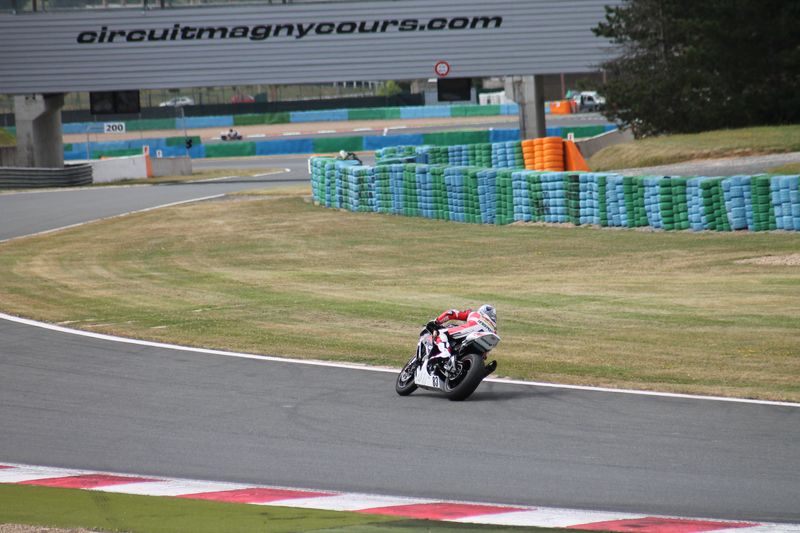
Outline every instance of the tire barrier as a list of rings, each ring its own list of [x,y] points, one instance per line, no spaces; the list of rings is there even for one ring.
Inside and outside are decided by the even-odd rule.
[[[772,203],[774,207],[774,215],[777,229],[800,231],[800,206],[799,187],[800,183],[796,177],[786,176],[774,178],[770,183],[770,188],[772,196]]]
[[[70,165],[63,168],[32,168],[0,167],[0,189],[23,188],[62,187],[73,186],[83,186],[92,184],[92,168],[90,164],[81,164],[79,165]]]
[[[521,143],[512,141],[507,142],[493,142],[491,145],[491,168],[519,168],[524,166],[523,153],[523,149]]]
[[[416,161],[434,164],[452,164],[447,157],[449,145],[467,145],[457,153],[466,152],[466,165],[494,166],[493,157],[502,149],[510,168],[515,168],[522,154],[518,129],[506,130],[441,132],[426,134],[413,134],[382,136],[358,136],[339,138],[315,138],[293,137],[289,139],[281,139],[202,144],[201,137],[191,136],[193,144],[189,152],[191,158],[297,154],[334,153],[342,149],[350,151],[377,150],[379,154],[382,149],[393,148],[408,149],[414,151],[421,149],[430,151],[431,159]],[[64,144],[64,160],[79,160],[140,154],[143,146],[149,146],[152,154],[161,151],[163,157],[186,156],[185,136],[174,136],[164,138],[136,139],[117,141],[91,142],[88,150],[86,142]],[[596,130],[595,126],[579,126],[566,128],[548,128],[548,134],[554,137],[566,137],[570,132],[579,137]],[[209,148],[217,145],[232,146],[237,144],[238,148]],[[469,144],[484,144],[483,148],[469,148]],[[514,152],[514,163],[510,163],[510,152]],[[430,149],[433,146],[441,148],[444,152]],[[497,143],[505,143],[501,149]]]
[[[565,157],[570,148],[574,148],[574,144],[559,137],[549,137],[541,139],[492,143],[466,144],[443,147],[427,145],[417,146],[403,146],[389,147],[377,150],[375,154],[378,164],[413,162],[425,164],[490,168],[525,168],[530,170],[539,169],[547,171],[588,170],[588,167],[577,149],[570,158]]]
[[[500,105],[445,105],[401,107],[360,108],[244,114],[240,115],[223,115],[187,117],[183,120],[179,118],[137,119],[125,121],[127,131],[141,131],[182,129],[184,124],[189,128],[244,126],[266,124],[279,124],[342,121],[385,120],[458,117],[518,115],[518,107],[515,103]],[[92,122],[70,122],[63,124],[63,133],[70,134],[93,132],[103,132],[102,123]],[[544,112],[549,112],[547,105]]]
[[[692,177],[650,176],[632,177],[613,174],[582,172],[552,172],[517,169],[419,163],[391,163],[370,167],[324,157],[313,157],[310,161],[313,201],[319,205],[361,212],[374,212],[460,222],[504,225],[516,222],[535,222],[627,228],[647,227],[659,230],[726,231],[740,230],[759,231],[777,230],[800,231],[800,176],[770,176]],[[408,152],[395,150],[395,156]]]

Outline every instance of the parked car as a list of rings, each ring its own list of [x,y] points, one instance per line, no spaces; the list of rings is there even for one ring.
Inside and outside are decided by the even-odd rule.
[[[606,101],[605,97],[601,96],[595,91],[583,91],[574,93],[567,97],[574,101],[578,112],[592,112],[601,110],[605,107]]]
[[[253,103],[255,102],[255,98],[250,95],[246,95],[236,94],[230,98],[230,103],[234,104]]]
[[[166,101],[160,103],[158,107],[171,107],[190,106],[196,104],[192,98],[185,96],[177,96],[179,97],[174,97]]]

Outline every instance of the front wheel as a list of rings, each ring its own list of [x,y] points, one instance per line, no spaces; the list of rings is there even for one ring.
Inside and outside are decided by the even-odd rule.
[[[416,367],[416,354],[405,365],[398,376],[396,382],[396,392],[402,396],[407,396],[416,390],[417,386],[414,382],[414,375]]]
[[[457,362],[459,372],[455,377],[446,380],[444,386],[444,393],[449,400],[454,401],[462,401],[469,397],[476,389],[486,374],[482,356],[474,353],[471,353],[466,355]]]

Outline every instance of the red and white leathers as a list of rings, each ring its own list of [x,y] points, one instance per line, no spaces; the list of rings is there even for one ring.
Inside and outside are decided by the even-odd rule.
[[[460,340],[464,338],[471,333],[486,329],[487,324],[480,313],[469,309],[462,311],[451,309],[441,314],[436,320],[437,323],[443,323],[454,320],[465,322],[463,324],[447,328],[438,329],[438,333],[433,340],[438,350],[438,357],[452,359],[452,355],[450,344],[451,339],[455,341]]]

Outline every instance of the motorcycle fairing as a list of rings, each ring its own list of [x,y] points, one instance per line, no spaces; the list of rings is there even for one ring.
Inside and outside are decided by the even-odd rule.
[[[488,352],[494,348],[500,341],[499,336],[494,333],[477,331],[469,334],[462,342],[462,351],[472,345],[476,346],[484,353]]]
[[[438,375],[434,373],[428,373],[427,366],[428,357],[425,357],[422,364],[421,364],[415,369],[414,381],[419,387],[427,389],[439,390],[443,390],[444,380]]]

